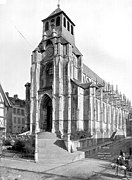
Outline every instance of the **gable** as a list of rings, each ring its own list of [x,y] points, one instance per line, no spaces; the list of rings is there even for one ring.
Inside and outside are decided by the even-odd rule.
[[[10,107],[11,106],[9,101],[5,93],[4,92],[2,87],[0,83],[0,101],[3,102],[6,107]]]
[[[0,95],[0,104],[4,103],[4,102],[1,92]]]

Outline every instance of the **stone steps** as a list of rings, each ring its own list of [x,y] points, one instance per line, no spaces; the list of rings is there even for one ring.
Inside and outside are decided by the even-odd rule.
[[[38,135],[38,139],[56,139],[57,137],[55,133],[47,132],[39,132]]]
[[[84,158],[84,153],[82,152],[69,153],[67,150],[67,149],[63,140],[57,138],[55,134],[54,133],[44,132],[40,132],[42,133],[38,134],[38,162],[43,161],[47,159],[49,159],[49,161],[53,161],[52,160],[56,162],[56,161],[70,162],[76,161],[81,159]]]

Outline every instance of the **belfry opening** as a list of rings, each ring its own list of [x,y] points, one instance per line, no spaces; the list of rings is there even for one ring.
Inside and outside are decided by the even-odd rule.
[[[52,128],[52,101],[50,97],[46,94],[45,94],[42,99],[41,101],[40,110],[40,127],[41,131],[46,131],[51,132]]]

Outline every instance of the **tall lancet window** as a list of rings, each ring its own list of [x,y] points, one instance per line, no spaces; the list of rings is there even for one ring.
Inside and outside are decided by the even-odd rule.
[[[45,31],[48,31],[49,29],[49,22],[46,22],[45,25]]]
[[[52,86],[53,78],[53,65],[54,64],[50,63],[46,66],[46,87],[51,87]]]
[[[60,26],[60,18],[59,15],[56,19],[56,26]]]
[[[96,98],[96,121],[98,121],[98,100]]]
[[[66,26],[66,18],[64,16],[63,20],[63,24],[65,28]]]

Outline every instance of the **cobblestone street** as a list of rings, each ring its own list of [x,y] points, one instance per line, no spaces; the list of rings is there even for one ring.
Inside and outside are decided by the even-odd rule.
[[[8,159],[2,159],[1,163],[0,164],[0,180],[70,180],[116,180],[121,179],[128,180],[126,179],[132,180],[132,177],[128,176],[125,179],[123,176],[123,172],[119,172],[119,176],[115,176],[115,170],[111,169],[110,164],[110,163],[105,161],[92,159],[85,159],[71,163],[61,165],[57,166],[57,164],[53,167],[48,164],[36,164],[23,161]],[[16,167],[13,167],[13,163],[16,164]],[[28,165],[26,167],[25,163],[26,164]],[[24,166],[23,167],[23,168],[20,167]]]

